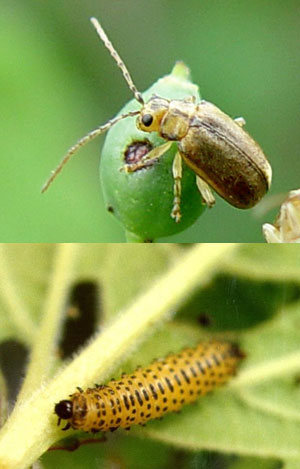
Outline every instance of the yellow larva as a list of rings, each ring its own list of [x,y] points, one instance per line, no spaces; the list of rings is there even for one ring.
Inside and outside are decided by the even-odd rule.
[[[237,365],[243,355],[236,345],[227,342],[211,341],[199,344],[196,348],[186,348],[179,353],[170,355],[163,359],[156,360],[146,368],[138,368],[133,374],[123,374],[120,380],[111,380],[107,385],[98,385],[94,388],[89,388],[85,391],[80,390],[71,395],[69,400],[63,400],[55,405],[55,412],[59,418],[58,425],[62,419],[67,421],[64,431],[70,428],[94,432],[101,431],[113,431],[120,427],[127,429],[134,424],[145,424],[148,420],[158,418],[169,412],[179,411],[184,404],[194,402],[198,397],[203,395],[226,382],[235,373]]]

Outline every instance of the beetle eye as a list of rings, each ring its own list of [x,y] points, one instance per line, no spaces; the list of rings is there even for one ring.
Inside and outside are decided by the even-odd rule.
[[[151,125],[153,121],[153,116],[150,114],[147,114],[143,115],[141,120],[142,120],[143,125],[147,127]]]

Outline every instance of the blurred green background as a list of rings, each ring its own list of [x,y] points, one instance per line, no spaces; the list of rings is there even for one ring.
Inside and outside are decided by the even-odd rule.
[[[123,229],[104,208],[98,176],[98,166],[103,137],[92,143],[77,155],[45,195],[40,195],[40,188],[69,146],[90,130],[115,115],[131,96],[117,67],[97,37],[89,21],[90,16],[98,17],[127,65],[139,89],[144,90],[160,77],[170,72],[175,61],[180,59],[190,66],[194,82],[199,84],[202,97],[214,103],[231,116],[243,116],[247,122],[247,129],[261,145],[271,161],[274,174],[271,195],[300,187],[299,126],[300,93],[299,84],[300,55],[299,21],[300,13],[298,0],[250,0],[188,0],[132,0],[38,1],[21,1],[1,2],[0,32],[1,178],[0,242],[121,242],[125,240]],[[262,242],[261,223],[273,220],[277,209],[258,218],[253,211],[238,211],[218,197],[216,207],[204,213],[197,223],[183,233],[161,241],[185,242]]]

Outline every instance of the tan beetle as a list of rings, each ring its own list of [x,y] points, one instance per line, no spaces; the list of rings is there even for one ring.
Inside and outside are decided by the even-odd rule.
[[[133,116],[137,116],[137,128],[145,132],[156,132],[168,142],[151,150],[136,163],[123,165],[126,172],[133,172],[148,166],[150,162],[158,159],[169,149],[173,142],[177,142],[177,151],[173,162],[174,192],[174,200],[171,215],[176,222],[180,221],[181,215],[180,208],[182,165],[182,160],[195,172],[197,185],[205,203],[210,207],[215,203],[211,188],[232,205],[238,208],[245,209],[253,207],[265,194],[270,187],[272,172],[270,165],[261,148],[243,128],[245,122],[243,118],[232,119],[214,105],[205,101],[195,102],[195,97],[189,96],[183,99],[171,100],[157,96],[153,96],[145,103],[140,92],[136,88],[124,63],[107,37],[100,24],[94,17],[90,19],[101,39],[121,70],[126,81],[135,98],[143,106],[140,110],[132,111],[114,118],[89,133],[70,148],[61,162],[51,175],[43,187],[42,192],[46,190],[69,159],[78,149],[99,135],[105,132],[122,119]]]

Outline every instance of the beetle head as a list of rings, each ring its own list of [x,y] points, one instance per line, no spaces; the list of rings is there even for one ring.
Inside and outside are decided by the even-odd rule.
[[[151,132],[160,130],[160,125],[161,121],[168,109],[170,101],[164,98],[153,95],[143,107],[142,107],[137,119],[137,128],[145,132]]]

